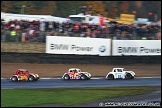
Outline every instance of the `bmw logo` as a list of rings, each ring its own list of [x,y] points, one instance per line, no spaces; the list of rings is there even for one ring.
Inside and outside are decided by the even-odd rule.
[[[105,46],[101,46],[99,49],[100,52],[105,52],[106,51],[106,47]]]

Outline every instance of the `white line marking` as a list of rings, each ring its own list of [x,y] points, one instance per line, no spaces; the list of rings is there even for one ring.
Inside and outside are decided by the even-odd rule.
[[[161,76],[157,76],[155,77],[134,77],[137,78],[161,78]],[[90,79],[104,79],[106,77],[93,77]],[[39,78],[42,79],[63,79],[61,78]],[[8,78],[0,78],[3,79],[10,79]]]

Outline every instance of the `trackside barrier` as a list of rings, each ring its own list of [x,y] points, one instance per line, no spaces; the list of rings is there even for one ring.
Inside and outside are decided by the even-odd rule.
[[[140,56],[157,55],[161,55],[161,40],[115,40],[99,38],[92,38],[74,37],[48,36],[46,38],[46,53],[51,54],[67,54],[86,55],[90,55],[109,56],[124,56],[122,55],[133,56],[131,55]]]
[[[129,64],[161,64],[161,55],[149,56],[109,56],[87,55],[83,55],[65,54],[55,54],[37,53],[23,53],[5,52],[1,52],[1,62],[21,63],[32,63],[49,64],[120,64],[124,65]]]
[[[110,53],[111,49],[111,39],[95,38],[76,37],[71,37],[55,36],[47,36],[46,39],[46,53],[51,54],[69,54],[86,55],[93,55],[106,56],[110,56],[111,52]]]
[[[121,56],[126,55],[131,56],[129,55],[141,56],[156,55],[161,55],[161,40],[112,40],[112,56]]]

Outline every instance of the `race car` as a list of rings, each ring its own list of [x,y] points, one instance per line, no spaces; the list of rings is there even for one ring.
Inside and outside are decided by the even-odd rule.
[[[14,73],[10,79],[10,80],[14,82],[17,81],[37,81],[39,79],[39,75],[34,73],[32,73],[25,69],[18,69],[15,74]]]
[[[113,68],[111,72],[108,72],[107,76],[106,74],[106,79],[112,80],[113,79],[134,79],[135,75],[136,74],[132,71],[125,71],[125,69],[123,68]]]
[[[91,74],[87,72],[81,72],[81,70],[77,68],[71,68],[67,71],[69,72],[64,73],[64,76],[63,74],[62,79],[66,80],[75,79],[87,80],[91,78]]]

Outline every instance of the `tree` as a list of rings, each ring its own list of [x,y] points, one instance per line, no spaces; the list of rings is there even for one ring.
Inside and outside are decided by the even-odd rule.
[[[128,13],[129,7],[129,5],[127,1],[122,1],[122,4],[120,4],[121,13]]]
[[[1,12],[7,12],[5,13],[10,12],[11,8],[11,6],[10,1],[1,1]]]
[[[136,6],[137,8],[141,8],[142,4],[142,1],[136,1]]]
[[[28,2],[26,1],[10,1],[10,7],[12,7],[8,9],[10,9],[9,13],[19,14],[23,14],[21,13],[26,14],[27,14],[28,7],[27,9],[28,5]],[[25,7],[23,7],[24,4]]]
[[[111,10],[112,8],[111,13],[111,17],[113,18],[117,17],[117,9],[118,11],[117,6],[114,2],[111,6],[112,7]]]
[[[54,15],[54,11],[55,12],[57,8],[56,3],[55,1],[46,1],[48,2],[47,5],[43,6],[41,10],[40,9],[40,14],[49,15]]]
[[[36,7],[32,4],[31,4],[28,9],[30,15],[32,15],[37,14]]]
[[[92,7],[92,14],[95,15],[102,14],[103,16],[107,17],[108,13],[108,12],[105,11],[105,7],[106,7],[104,3],[102,2],[104,1],[89,1],[85,2],[85,5],[89,7]]]

